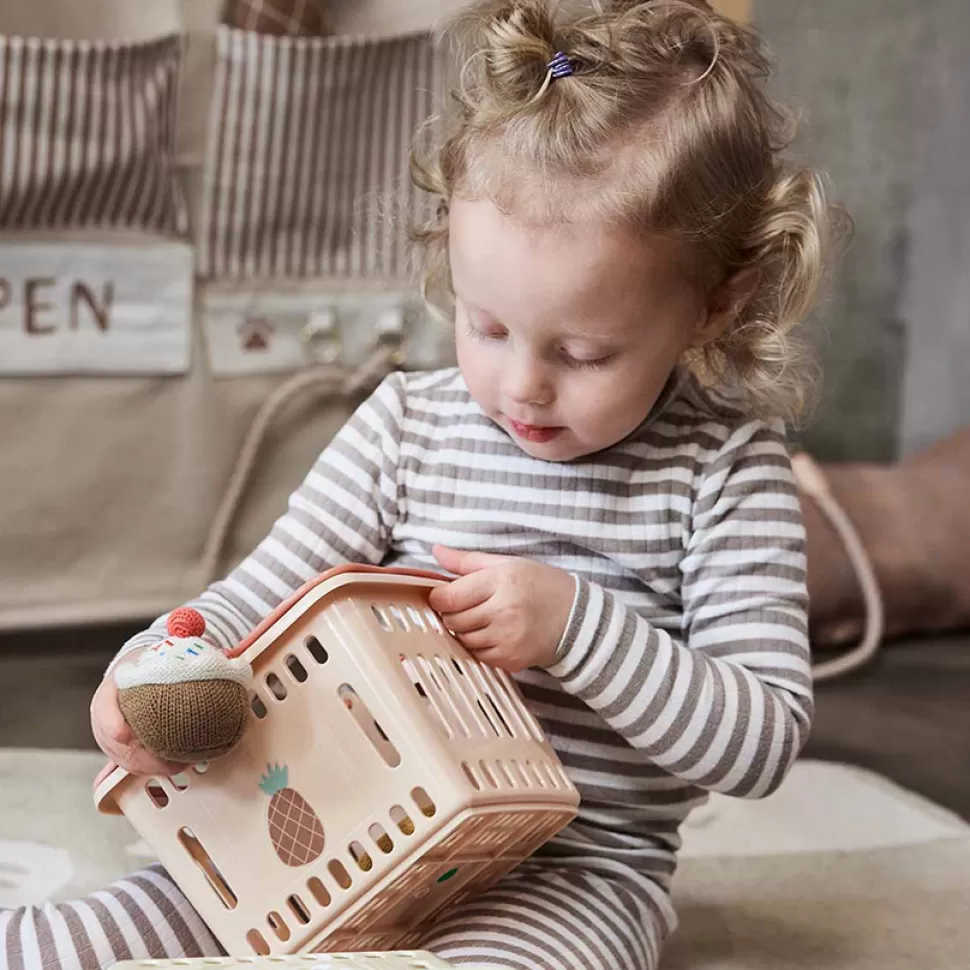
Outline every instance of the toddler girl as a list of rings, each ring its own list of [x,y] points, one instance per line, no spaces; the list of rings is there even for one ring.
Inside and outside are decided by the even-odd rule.
[[[831,213],[815,173],[783,165],[787,123],[763,92],[768,63],[756,34],[717,15],[700,0],[613,3],[609,10],[559,24],[545,0],[489,0],[472,5],[450,29],[464,60],[456,111],[430,164],[415,177],[441,200],[435,220],[418,231],[428,255],[428,293],[446,301],[454,317],[458,369],[390,375],[325,450],[266,539],[240,566],[194,601],[215,641],[230,647],[303,582],[346,561],[439,568],[458,578],[434,592],[432,603],[476,656],[513,673],[583,797],[578,821],[497,886],[446,913],[422,944],[455,965],[523,970],[651,970],[676,922],[669,895],[682,821],[712,791],[756,799],[777,789],[805,742],[812,715],[802,526],[783,428],[803,403],[806,369],[794,331],[809,309],[823,266]],[[120,958],[216,954],[220,948],[162,869],[155,866],[83,901],[0,915],[0,947],[8,968],[97,968]],[[111,760],[136,773],[166,770],[130,741],[110,672],[93,700],[93,730]],[[123,654],[160,640],[165,618],[126,644]]]

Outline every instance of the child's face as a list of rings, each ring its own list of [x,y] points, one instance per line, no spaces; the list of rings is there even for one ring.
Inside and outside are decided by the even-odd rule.
[[[680,357],[702,329],[708,314],[702,296],[682,271],[683,258],[673,242],[658,238],[645,240],[629,233],[592,224],[529,226],[519,223],[485,200],[471,201],[455,198],[450,209],[450,262],[456,300],[456,339],[459,365],[472,397],[530,456],[553,461],[567,461],[608,448],[627,436],[643,422]]]

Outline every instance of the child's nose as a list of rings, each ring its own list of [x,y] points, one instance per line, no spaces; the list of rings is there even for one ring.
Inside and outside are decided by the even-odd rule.
[[[504,388],[506,396],[517,404],[546,406],[551,402],[554,395],[552,385],[547,373],[539,361],[521,357],[510,362],[505,371],[504,380]]]

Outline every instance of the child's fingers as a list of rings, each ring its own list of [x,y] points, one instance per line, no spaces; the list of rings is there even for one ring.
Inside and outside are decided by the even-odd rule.
[[[185,765],[166,761],[157,757],[147,750],[134,738],[131,743],[119,743],[109,738],[100,737],[97,741],[104,752],[117,766],[134,775],[150,775],[168,777],[185,769]]]
[[[470,574],[509,561],[512,557],[474,551],[459,550],[441,545],[435,545],[432,549],[432,553],[439,564],[452,573],[460,575]]]
[[[169,762],[159,758],[145,749],[140,744],[136,743],[125,748],[122,754],[123,763],[119,764],[132,775],[169,777],[185,770],[187,766],[184,764]]]
[[[442,614],[452,614],[471,609],[485,602],[494,592],[494,576],[486,571],[471,574],[430,590],[429,599],[430,606]]]
[[[92,726],[94,737],[99,746],[106,756],[120,766],[126,758],[126,751],[127,745],[106,734],[100,725],[93,723]]]
[[[106,720],[104,726],[104,731],[107,736],[119,745],[126,745],[130,743],[134,736],[132,731],[119,708],[116,708],[111,711],[106,713]]]
[[[448,630],[456,634],[462,635],[481,630],[489,625],[493,618],[493,610],[487,602],[471,609],[445,614],[445,618]]]
[[[118,767],[113,761],[109,760],[97,775],[92,784],[92,788],[96,790],[100,784],[108,778]]]
[[[459,634],[459,638],[462,644],[468,649],[477,655],[481,651],[497,647],[497,643],[494,633],[489,626],[481,629],[471,631],[463,634]]]
[[[98,689],[93,700],[91,714],[92,732],[98,745],[111,761],[131,774],[168,776],[179,773],[185,766],[160,759],[143,748],[122,714],[118,701],[118,689],[110,674]]]
[[[92,727],[106,738],[120,745],[129,743],[133,735],[130,728],[119,706],[117,686],[112,676],[108,675],[99,688],[92,704]]]
[[[524,665],[516,662],[501,646],[492,646],[474,651],[475,659],[490,666],[514,673],[524,669]]]

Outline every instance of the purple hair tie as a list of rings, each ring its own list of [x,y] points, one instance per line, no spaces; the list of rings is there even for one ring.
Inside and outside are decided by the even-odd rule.
[[[568,77],[574,75],[574,69],[571,60],[564,52],[561,51],[556,53],[552,60],[548,62],[547,67],[553,79],[558,79]]]

